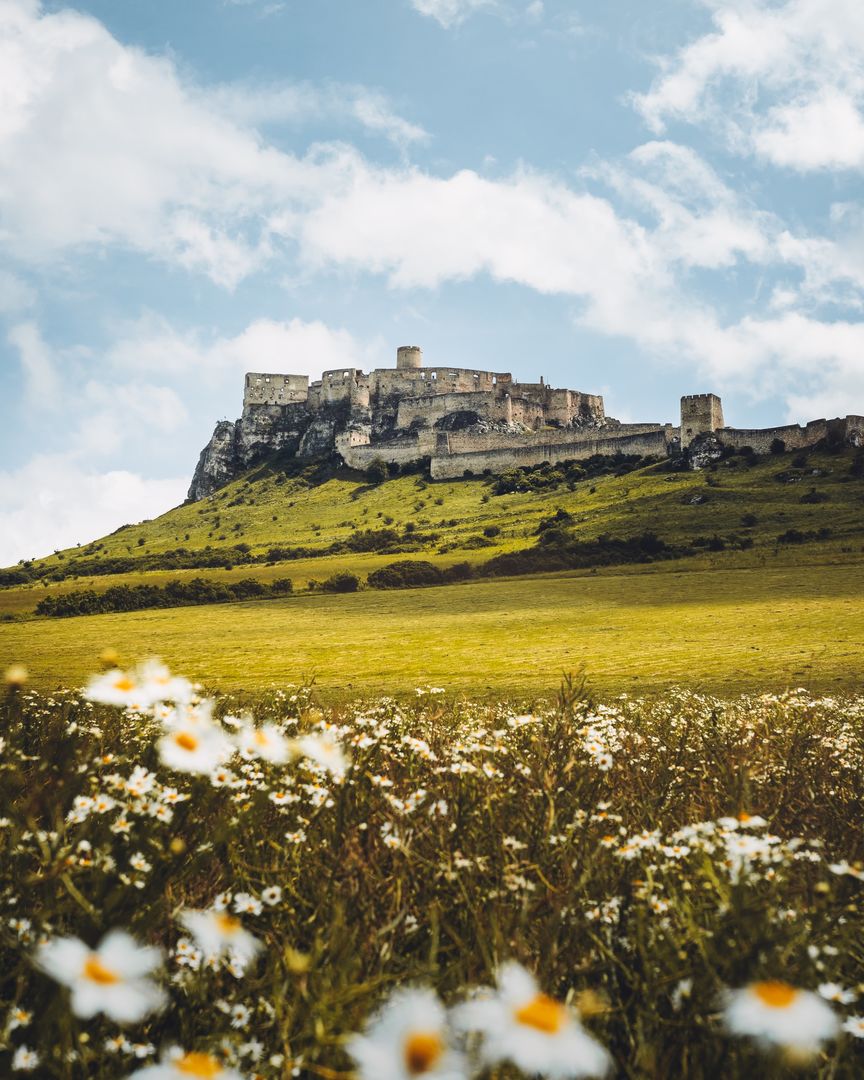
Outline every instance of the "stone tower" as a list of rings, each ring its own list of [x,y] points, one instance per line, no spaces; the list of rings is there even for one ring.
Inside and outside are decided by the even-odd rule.
[[[716,394],[706,394],[689,395],[681,397],[681,448],[685,449],[698,436],[712,433],[725,426],[721,400]]]
[[[402,346],[397,348],[397,370],[416,370],[422,368],[422,349],[417,346]]]

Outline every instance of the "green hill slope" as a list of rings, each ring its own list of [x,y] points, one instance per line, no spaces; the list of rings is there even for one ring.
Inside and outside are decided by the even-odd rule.
[[[584,666],[594,685],[608,692],[682,684],[715,690],[858,687],[864,618],[864,453],[851,450],[836,454],[783,455],[747,460],[737,455],[704,472],[675,472],[668,462],[601,464],[606,471],[550,468],[510,476],[432,483],[415,473],[372,484],[362,475],[311,467],[301,473],[274,459],[201,503],[188,505],[95,542],[5,572],[0,593],[0,665],[23,661],[38,685],[79,683],[96,667],[103,648],[115,647],[129,660],[156,654],[182,670],[195,672],[213,687],[254,689],[316,677],[322,692],[339,697],[360,689],[410,692],[429,683],[460,691],[545,693],[554,689],[563,673]],[[196,577],[211,586],[292,581],[293,597],[52,619],[32,616],[38,601],[84,591],[103,602],[106,590],[122,586],[192,587]],[[473,580],[418,591],[363,588],[369,573],[404,559],[444,568],[467,563]],[[353,595],[328,595],[312,585],[338,573],[356,574],[362,589]],[[488,577],[488,563],[507,558],[504,570],[555,570],[533,576]]]
[[[199,503],[183,505],[154,520],[128,526],[98,541],[4,571],[0,579],[0,615],[31,613],[40,598],[83,588],[101,590],[117,584],[163,583],[202,577],[215,581],[291,579],[296,590],[342,571],[361,577],[397,559],[421,559],[443,567],[465,561],[478,566],[497,556],[537,546],[543,526],[557,526],[558,539],[587,543],[600,537],[631,538],[650,532],[674,550],[701,552],[712,563],[736,556],[735,565],[758,565],[767,558],[804,559],[849,555],[860,550],[864,535],[864,483],[861,451],[747,458],[735,455],[702,472],[673,471],[669,463],[598,462],[594,467],[547,467],[506,476],[433,483],[417,473],[370,484],[363,474],[314,465],[300,471],[291,463],[272,460]]]

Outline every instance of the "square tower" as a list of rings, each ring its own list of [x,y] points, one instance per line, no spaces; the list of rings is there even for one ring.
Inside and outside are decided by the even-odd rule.
[[[710,434],[725,426],[721,401],[720,397],[712,393],[706,394],[690,395],[681,397],[681,448],[685,449],[700,435]]]

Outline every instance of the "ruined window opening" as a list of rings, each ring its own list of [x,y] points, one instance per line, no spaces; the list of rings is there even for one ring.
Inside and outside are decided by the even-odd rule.
[[[497,385],[497,376],[492,375],[492,382],[493,386],[496,385]]]
[[[432,380],[437,380],[437,372],[432,372],[431,371],[430,376]]]

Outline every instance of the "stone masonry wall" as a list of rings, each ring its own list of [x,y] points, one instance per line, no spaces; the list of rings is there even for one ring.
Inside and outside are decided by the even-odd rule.
[[[431,475],[433,479],[454,479],[463,476],[466,470],[478,476],[488,469],[494,473],[500,473],[510,468],[540,464],[546,461],[553,463],[569,460],[580,460],[599,454],[612,454],[665,455],[668,450],[667,434],[665,430],[610,439],[581,438],[559,443],[543,442],[511,448],[450,454],[446,456],[437,454],[431,458]]]

